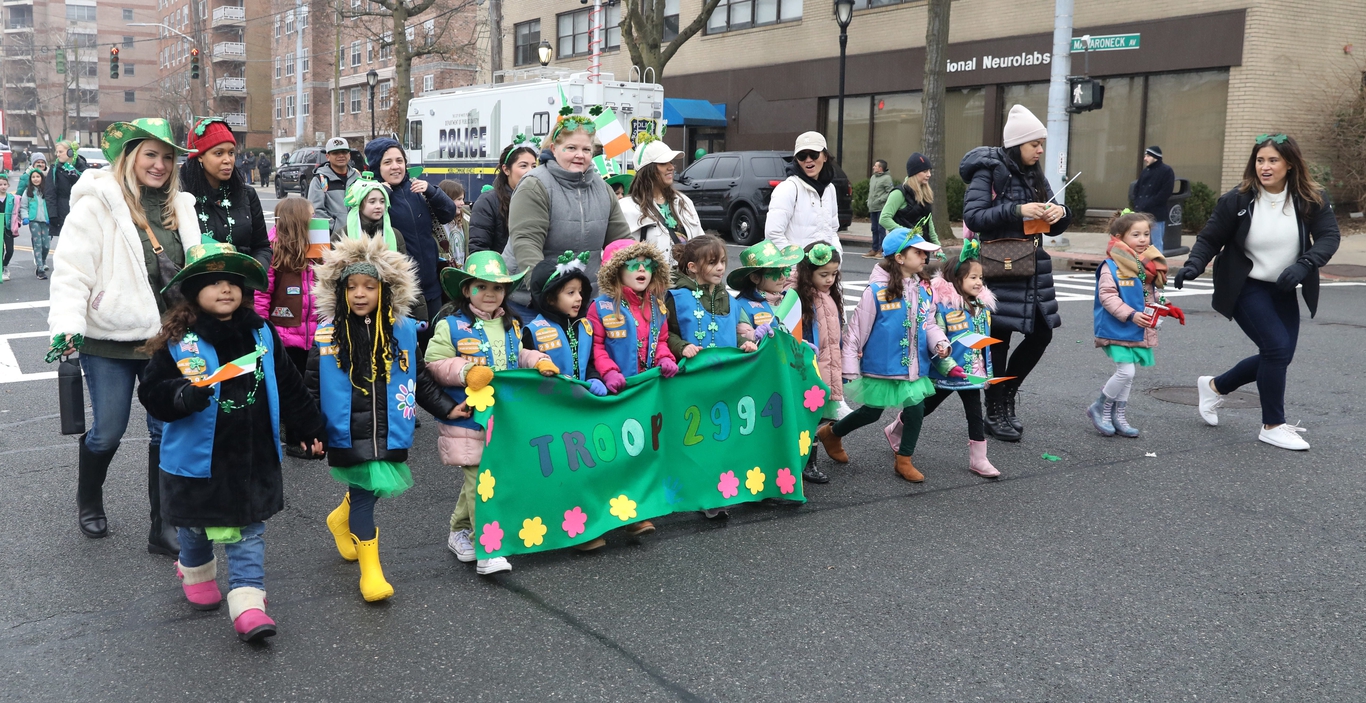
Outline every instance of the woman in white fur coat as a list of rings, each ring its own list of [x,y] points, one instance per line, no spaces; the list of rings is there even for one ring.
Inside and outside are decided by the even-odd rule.
[[[77,497],[79,527],[85,536],[98,539],[108,534],[102,489],[106,474],[128,424],[135,383],[150,359],[137,349],[158,332],[166,305],[161,292],[166,283],[158,266],[158,248],[177,268],[184,265],[184,251],[201,242],[193,195],[180,192],[176,164],[177,147],[166,121],[152,117],[112,124],[100,141],[111,168],[86,170],[71,191],[70,208],[51,272],[49,325],[54,353],[64,356],[79,350],[94,417],[88,432],[80,440]],[[146,419],[150,439],[147,482],[150,507],[149,552],[175,558],[180,550],[175,529],[161,521],[159,472],[162,423],[149,415]]]

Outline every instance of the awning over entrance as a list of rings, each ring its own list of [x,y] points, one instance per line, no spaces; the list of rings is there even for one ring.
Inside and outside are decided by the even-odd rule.
[[[698,126],[721,127],[726,127],[725,104],[715,105],[705,100],[695,99],[665,98],[664,103],[664,116],[669,126]]]

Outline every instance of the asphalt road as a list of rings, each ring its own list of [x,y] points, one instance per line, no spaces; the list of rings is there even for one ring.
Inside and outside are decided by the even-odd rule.
[[[1308,427],[1312,451],[1294,454],[1256,442],[1257,409],[1226,409],[1220,428],[1204,427],[1192,407],[1159,401],[1147,393],[1223,370],[1253,349],[1235,326],[1210,311],[1207,293],[1184,296],[1188,327],[1165,326],[1156,368],[1140,370],[1130,412],[1142,439],[1097,437],[1082,412],[1112,367],[1091,342],[1089,302],[1064,301],[1064,325],[1021,397],[1024,442],[989,445],[1002,479],[990,482],[966,471],[966,429],[953,400],[927,421],[916,460],[928,481],[914,486],[896,478],[878,424],[847,439],[852,464],[826,467],[833,483],[808,487],[809,503],[798,508],[742,507],[721,523],[686,514],[657,520],[660,531],[639,541],[614,535],[598,553],[557,552],[513,559],[514,572],[483,579],[445,550],[447,518],[459,491],[459,475],[437,461],[434,422],[421,427],[411,461],[417,486],[377,509],[385,571],[398,593],[387,603],[367,606],[358,595],[356,567],[339,560],[323,521],[343,492],[320,463],[286,460],[286,509],[267,524],[269,609],[281,634],[259,648],[236,641],[226,611],[196,613],[185,604],[170,560],[146,554],[145,435],[138,406],[105,488],[112,535],[103,541],[82,538],[74,518],[75,438],[59,436],[54,381],[42,377],[45,319],[46,284],[34,279],[27,251],[15,254],[14,278],[0,292],[0,630],[0,699],[19,701],[351,700],[828,701],[1359,700],[1366,685],[1361,506],[1366,495],[1360,434],[1366,286],[1326,286],[1317,320],[1303,322],[1299,356],[1290,369],[1289,417]],[[845,280],[866,280],[867,260],[853,258]]]

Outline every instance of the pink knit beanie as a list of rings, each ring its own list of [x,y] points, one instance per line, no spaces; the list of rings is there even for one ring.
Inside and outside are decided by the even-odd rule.
[[[1016,103],[1010,109],[1004,129],[1003,138],[1003,147],[1008,148],[1047,137],[1047,130],[1044,124],[1026,108]]]

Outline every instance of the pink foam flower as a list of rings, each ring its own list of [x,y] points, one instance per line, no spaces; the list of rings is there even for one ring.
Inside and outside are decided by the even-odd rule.
[[[813,385],[809,390],[805,391],[804,396],[803,406],[810,411],[815,412],[819,410],[824,406],[826,393],[824,389],[820,388],[819,386]]]
[[[783,468],[778,471],[776,482],[780,490],[780,494],[789,494],[794,492],[795,488],[796,479],[788,468]]]
[[[585,531],[585,526],[587,517],[580,507],[577,506],[572,509],[564,512],[564,519],[562,523],[562,528],[570,538],[574,538]]]
[[[487,553],[491,553],[499,550],[504,536],[504,532],[497,521],[493,521],[484,525],[482,533],[479,540]]]
[[[724,498],[731,498],[738,495],[739,480],[735,475],[734,471],[728,471],[720,475],[720,480],[718,484],[718,489]]]

